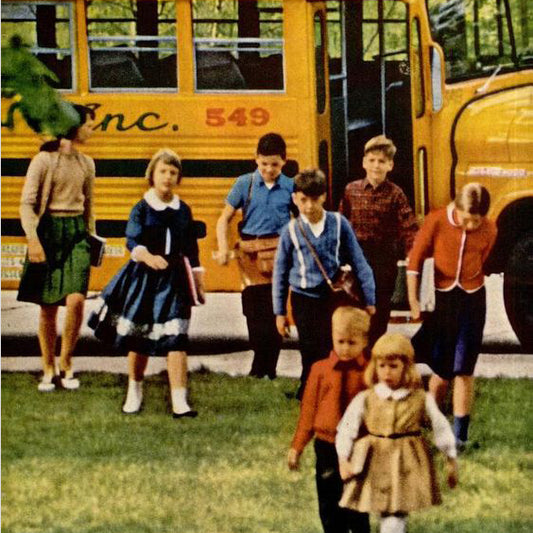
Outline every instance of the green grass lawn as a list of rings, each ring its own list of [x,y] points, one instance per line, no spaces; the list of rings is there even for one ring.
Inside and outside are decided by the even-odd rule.
[[[321,529],[317,509],[312,445],[307,447],[300,472],[288,472],[285,459],[298,415],[298,402],[286,398],[284,392],[296,389],[296,381],[282,378],[271,382],[201,372],[191,375],[192,400],[201,415],[196,419],[171,419],[165,375],[149,377],[145,387],[145,407],[140,415],[124,416],[120,411],[126,384],[126,376],[94,373],[81,374],[81,390],[38,393],[36,374],[2,373],[2,533],[134,533],[143,532],[188,533],[319,533]],[[443,486],[444,505],[411,515],[409,533],[508,533],[533,531],[532,482],[532,380],[479,379],[471,438],[481,445],[460,457],[460,486],[453,492]]]

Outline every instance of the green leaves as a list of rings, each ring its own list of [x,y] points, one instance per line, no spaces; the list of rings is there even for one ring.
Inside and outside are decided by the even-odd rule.
[[[71,104],[62,98],[59,92],[52,87],[50,83],[59,81],[56,75],[32,54],[19,37],[15,35],[11,39],[9,47],[2,48],[1,52],[2,58],[1,70],[2,90],[2,97],[14,99],[8,111],[6,121],[1,124],[13,130],[15,123],[14,114],[17,109],[29,126],[37,133],[55,137],[66,134],[73,127],[79,124],[79,116]]]

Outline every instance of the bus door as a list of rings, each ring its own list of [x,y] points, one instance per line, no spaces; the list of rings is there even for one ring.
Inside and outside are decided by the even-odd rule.
[[[331,156],[331,148],[329,143],[330,135],[330,108],[329,104],[330,100],[329,94],[327,53],[327,18],[325,4],[324,2],[314,3],[309,4],[312,18],[313,40],[312,46],[314,62],[315,96],[316,143],[318,166],[329,178],[331,170],[330,160]],[[332,198],[330,189],[328,196],[330,203]]]
[[[328,45],[330,80],[333,167],[332,204],[337,207],[347,182],[363,177],[362,160],[364,144],[372,137],[383,133],[392,138],[398,149],[391,177],[392,181],[399,184],[412,201],[414,192],[413,181],[412,119],[409,42],[409,15],[406,3],[395,0],[356,0],[343,2],[327,1],[328,25]]]
[[[432,175],[431,160],[432,149],[431,120],[432,114],[439,111],[442,106],[443,90],[443,64],[441,51],[435,45],[423,46],[431,40],[431,36],[421,4],[412,3],[409,9],[409,50],[411,89],[412,111],[413,175],[413,206],[417,215],[421,218],[429,211],[429,183],[428,176]]]

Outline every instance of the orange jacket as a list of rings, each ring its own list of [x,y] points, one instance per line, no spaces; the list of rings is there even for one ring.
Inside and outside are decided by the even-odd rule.
[[[362,353],[358,358],[347,361],[341,361],[333,350],[328,358],[315,362],[312,367],[306,385],[301,403],[298,423],[292,443],[292,447],[301,453],[307,443],[315,436],[320,439],[331,443],[335,443],[336,429],[343,414],[341,404],[341,393],[343,366],[346,370],[345,387],[346,398],[349,402],[360,392],[366,388],[363,379],[363,374],[367,364],[360,365],[357,360],[363,360]]]

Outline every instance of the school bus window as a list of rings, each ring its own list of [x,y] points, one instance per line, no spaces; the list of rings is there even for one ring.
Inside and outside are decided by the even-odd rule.
[[[8,46],[12,37],[18,34],[24,45],[29,46],[32,53],[42,62],[57,76],[57,80],[49,80],[58,89],[73,89],[73,71],[74,43],[74,36],[73,5],[69,3],[39,2],[2,2],[1,18],[2,22],[2,47]]]
[[[410,116],[410,69],[408,53],[408,31],[409,25],[405,3],[392,0],[366,0],[362,2],[346,3],[347,13],[353,11],[349,18],[362,27],[362,38],[352,37],[346,55],[350,58],[353,74],[348,76],[349,95],[348,102],[348,119],[351,130],[379,126],[379,131],[387,133],[387,123],[399,121],[401,116]],[[354,32],[346,23],[346,32]]]
[[[162,0],[153,1],[131,0],[115,0],[111,2],[103,0],[92,0],[87,7],[87,28],[90,53],[90,77],[92,90],[120,89],[143,90],[169,90],[177,88],[176,10],[174,1]]]
[[[489,75],[499,67],[505,72],[530,67],[533,63],[533,32],[531,28],[532,11],[531,2],[524,0],[428,0],[433,36],[444,50],[447,83],[482,75]]]
[[[193,0],[192,7],[196,86],[196,91],[284,91],[283,32],[283,9],[281,0],[233,2],[214,2],[210,0]]]
[[[316,82],[316,92],[317,112],[320,114],[324,112],[326,104],[325,70],[324,43],[324,19],[322,13],[316,13],[314,20],[315,48],[315,60]]]
[[[344,55],[343,51],[344,45],[343,39],[344,31],[343,24],[344,16],[343,14],[344,4],[340,2],[328,2],[327,7],[327,29],[328,47],[329,73],[330,77],[343,74],[345,69],[343,67],[342,59]]]
[[[365,1],[363,4],[363,44],[364,60],[371,61],[380,55],[384,55],[386,61],[398,61],[401,59],[406,59],[407,50],[406,43],[407,43],[406,12],[405,6],[402,2],[398,2],[394,0],[387,0],[379,1]],[[383,31],[383,37],[380,36],[380,31]]]
[[[423,116],[425,108],[424,103],[424,86],[422,62],[423,61],[420,34],[420,27],[418,18],[415,18],[412,23],[411,36],[411,47],[412,51],[411,56],[412,60],[411,67],[411,78],[414,85],[414,106],[415,116],[418,117]]]

